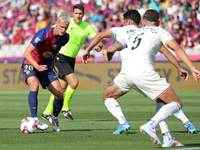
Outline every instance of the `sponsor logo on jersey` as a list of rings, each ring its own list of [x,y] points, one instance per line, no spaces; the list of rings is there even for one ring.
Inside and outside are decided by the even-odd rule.
[[[37,37],[35,39],[35,43],[39,43],[37,42],[41,41],[41,39]]]
[[[54,44],[51,46],[53,50],[54,49],[57,47],[57,44]]]
[[[48,58],[52,56],[52,52],[44,52],[43,55],[44,58]]]

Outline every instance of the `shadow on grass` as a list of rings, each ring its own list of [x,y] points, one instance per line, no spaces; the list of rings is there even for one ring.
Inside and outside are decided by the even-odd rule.
[[[188,131],[185,130],[185,131],[170,131],[171,133],[187,133],[190,134],[190,133],[188,133]],[[193,133],[193,134],[198,134],[198,132],[200,132],[200,130],[197,130],[197,133]],[[192,133],[191,134],[192,134]]]
[[[14,130],[19,129],[21,128],[0,128],[0,130]]]
[[[184,144],[185,146],[190,147],[195,147],[200,146],[200,143],[191,143],[189,144]],[[200,150],[200,147],[198,147],[199,148]]]
[[[67,130],[61,130],[61,132],[81,132],[79,131],[86,132],[101,131],[107,131],[111,132],[111,133],[115,131],[115,129],[71,129]],[[140,133],[139,130],[135,129],[130,129],[132,130],[126,131],[122,134],[128,134],[126,135],[131,134],[135,134]],[[48,129],[43,131],[42,130],[38,130],[36,133],[36,134],[45,133],[51,133],[55,131],[51,130]],[[0,128],[0,130],[19,130],[19,128]],[[171,133],[184,133],[191,134],[187,132],[189,131],[171,131]],[[199,131],[200,133],[200,130],[198,130],[197,133],[195,133],[193,134],[198,134]],[[200,144],[195,144],[197,145],[193,145],[195,146],[200,146]],[[159,134],[160,134],[160,131],[156,132]],[[187,146],[191,146],[189,145],[184,145]],[[104,120],[107,121],[109,120]],[[190,144],[192,145],[194,144]]]

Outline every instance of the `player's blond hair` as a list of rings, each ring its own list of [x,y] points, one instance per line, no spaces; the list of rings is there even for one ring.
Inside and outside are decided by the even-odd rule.
[[[62,11],[60,11],[57,16],[57,20],[59,20],[67,24],[71,23],[70,22],[70,17],[71,19],[70,15],[66,12]]]

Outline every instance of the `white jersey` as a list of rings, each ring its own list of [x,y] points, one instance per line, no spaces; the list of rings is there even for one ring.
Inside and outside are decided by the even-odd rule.
[[[120,40],[124,47],[128,46],[128,51],[129,56],[127,58],[125,66],[125,78],[127,82],[127,84],[133,88],[138,91],[138,89],[144,93],[153,100],[155,100],[166,91],[170,88],[170,84],[168,83],[167,82],[165,78],[161,78],[159,74],[155,71],[154,65],[155,61],[155,57],[157,53],[161,48],[164,44],[166,46],[167,42],[173,38],[170,33],[159,27],[152,27],[146,26],[148,27],[143,27],[137,30],[129,37]]]
[[[123,92],[126,93],[130,91],[131,89],[131,88],[126,82],[124,74],[124,70],[126,62],[125,62],[127,57],[129,56],[128,51],[129,51],[128,48],[124,48],[123,51],[120,51],[121,62],[122,64],[121,70],[119,74],[115,77],[113,81],[116,86]],[[112,32],[112,36],[110,37],[116,40],[120,40],[122,38],[127,38],[129,36],[138,29],[138,27],[134,25],[127,25],[129,26],[119,27],[114,27],[110,29]],[[142,95],[146,96],[141,90],[136,87],[133,88],[138,90],[137,91],[141,93]]]
[[[109,29],[112,31],[112,35],[111,38],[117,40],[117,41],[123,38],[125,39],[126,38],[132,34],[134,32],[136,31],[134,30],[140,29],[137,26],[133,25],[126,25],[128,26],[120,27],[114,27]],[[129,57],[128,53],[128,49],[126,48],[124,49],[122,50],[124,51],[120,51],[120,55],[122,64],[121,71],[119,72],[124,72],[124,68],[125,64],[124,66],[125,62],[124,62],[126,59],[128,55]]]
[[[128,51],[129,49],[128,56],[129,57],[126,57],[128,63],[126,67],[127,69],[125,70],[131,70],[136,67],[137,69],[139,68],[143,69],[144,66],[148,66],[150,65],[153,67],[155,60],[156,55],[160,50],[163,45],[167,46],[166,45],[169,40],[173,39],[173,38],[170,33],[159,27],[153,26],[146,26],[134,31],[130,37],[123,39],[120,40],[120,42],[125,46],[123,47],[128,46]],[[127,41],[126,42],[126,43],[123,42]]]

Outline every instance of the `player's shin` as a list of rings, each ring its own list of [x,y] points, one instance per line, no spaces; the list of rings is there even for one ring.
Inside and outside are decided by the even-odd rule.
[[[32,117],[37,117],[37,110],[38,102],[37,98],[38,92],[34,91],[30,91],[28,97],[29,106],[31,113]]]
[[[179,111],[174,114],[174,115],[177,119],[181,120],[183,124],[188,121],[190,120],[185,116],[185,115],[182,110],[179,110]]]
[[[55,98],[53,104],[53,114],[56,118],[60,112],[63,105],[63,100],[59,100]]]
[[[73,89],[69,86],[68,86],[65,92],[64,101],[62,110],[69,110],[69,105],[72,97],[75,92],[75,89]]]
[[[126,119],[123,113],[122,112],[121,108],[117,101],[113,98],[107,98],[104,103],[105,103],[105,105],[109,111],[114,117],[118,119],[119,123],[122,124],[126,121]]]
[[[153,128],[155,129],[155,128],[159,122],[160,122],[169,117],[179,110],[180,110],[181,107],[180,106],[177,102],[172,102],[168,104],[166,104],[160,108],[160,109],[156,114],[151,120],[148,124]]]

